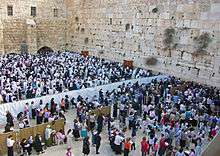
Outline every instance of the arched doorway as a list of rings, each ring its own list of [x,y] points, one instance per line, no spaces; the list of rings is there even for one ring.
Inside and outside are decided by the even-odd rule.
[[[41,48],[37,51],[37,54],[48,54],[54,52],[50,47],[45,46]]]

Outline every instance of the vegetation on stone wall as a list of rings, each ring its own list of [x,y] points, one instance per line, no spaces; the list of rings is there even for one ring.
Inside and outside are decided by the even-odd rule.
[[[105,51],[101,50],[97,53],[101,55],[105,53],[103,52]]]
[[[157,58],[153,57],[148,57],[150,58],[146,58],[145,62],[147,66],[148,65],[153,66],[157,64],[158,61]]]
[[[79,20],[79,18],[77,17],[75,17],[75,21],[78,22]]]
[[[85,28],[81,28],[81,33],[84,33],[85,32]]]
[[[207,49],[209,45],[212,40],[210,34],[206,32],[204,33],[203,33],[199,36],[194,38],[195,45],[196,51],[193,52],[193,55],[196,56],[203,55],[207,54],[206,47]]]
[[[127,32],[130,28],[130,24],[128,24],[130,23],[126,24],[125,29]]]
[[[87,36],[84,40],[84,43],[87,44],[88,44],[89,40]]]
[[[168,28],[166,29],[165,30],[164,35],[164,39],[163,42],[166,50],[167,49],[172,49],[176,47],[176,44],[174,42],[175,33],[175,29],[173,28]]]

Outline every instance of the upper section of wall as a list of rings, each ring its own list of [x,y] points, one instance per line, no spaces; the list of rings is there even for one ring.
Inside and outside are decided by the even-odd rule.
[[[55,50],[60,50],[65,49],[66,25],[66,16],[67,18],[66,5],[65,0],[1,0],[0,7],[0,18],[2,29],[0,27],[0,53],[4,54],[5,53],[16,52],[20,53],[24,43],[26,44],[30,53],[37,52],[37,50],[44,46],[48,46]]]
[[[36,19],[51,19],[62,18],[66,18],[66,9],[65,0],[1,0],[0,7],[0,18],[3,20],[23,19],[33,18]],[[12,8],[12,15],[8,15],[8,13],[9,13]],[[53,16],[56,14],[57,14],[57,16]]]
[[[133,60],[136,66],[148,68],[199,82],[220,86],[220,53],[219,49],[220,43],[220,0],[68,0],[71,5],[68,9],[68,27],[67,39],[69,48],[78,51],[85,49],[90,51],[93,54],[101,57],[105,57],[113,60],[122,61],[125,59],[129,59]],[[152,65],[149,60],[153,56],[156,60],[156,64]]]
[[[45,45],[55,50],[64,50],[64,49],[77,51],[88,50],[94,55],[118,61],[129,59],[134,61],[134,65],[170,74],[187,79],[220,87],[220,1],[219,0],[1,0],[0,7],[0,52],[19,52],[21,44],[25,41],[33,52]]]

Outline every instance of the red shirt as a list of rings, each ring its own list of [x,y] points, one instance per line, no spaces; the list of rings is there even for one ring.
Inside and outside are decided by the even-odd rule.
[[[160,141],[160,148],[166,148],[165,142],[165,138],[161,138]]]
[[[141,144],[141,151],[144,152],[148,152],[149,145],[148,145],[147,141],[142,141]]]
[[[131,146],[131,143],[129,142],[125,142],[124,145],[124,149],[129,150],[130,150]]]
[[[157,151],[158,149],[158,144],[154,144],[153,147],[153,151]]]

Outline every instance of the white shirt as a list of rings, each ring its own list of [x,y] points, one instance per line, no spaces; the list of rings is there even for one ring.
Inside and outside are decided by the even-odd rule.
[[[9,138],[7,138],[7,147],[13,147],[13,145],[15,141]]]
[[[115,139],[114,144],[119,145],[120,145],[124,138],[119,135],[116,135]]]

